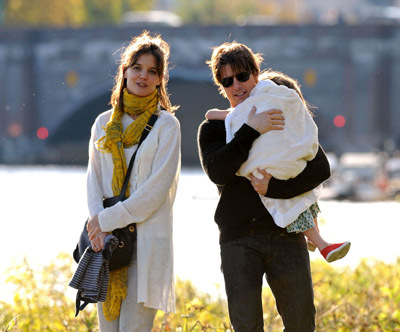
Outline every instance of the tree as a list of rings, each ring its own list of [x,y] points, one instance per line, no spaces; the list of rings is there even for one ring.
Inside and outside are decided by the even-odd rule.
[[[9,0],[5,2],[4,24],[12,26],[52,26],[61,27],[70,26],[74,27],[81,26],[85,20],[85,5],[84,0],[65,0],[61,1],[47,0]]]
[[[245,2],[241,0],[194,0],[178,0],[179,4],[178,9],[178,13],[186,23],[221,25],[226,24],[234,24],[238,16],[249,15],[259,13],[260,6],[263,6],[256,0],[249,0]]]
[[[135,10],[148,10],[152,8],[154,0],[65,0],[61,1],[47,0],[0,0],[0,23],[10,26],[33,26],[38,27],[42,26],[63,27],[79,27],[89,25],[95,25],[114,24],[118,22],[124,12]],[[2,8],[4,8],[4,19],[1,21]]]

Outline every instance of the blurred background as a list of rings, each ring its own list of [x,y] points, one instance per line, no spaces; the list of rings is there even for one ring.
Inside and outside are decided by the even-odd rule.
[[[324,194],[329,198],[372,199],[397,198],[400,192],[400,46],[400,0],[339,0],[335,1],[303,0],[152,0],[0,0],[0,164],[13,165],[55,164],[84,166],[87,162],[87,146],[91,126],[96,116],[109,108],[109,98],[121,46],[145,29],[158,33],[171,45],[171,66],[169,86],[172,102],[181,106],[176,114],[182,125],[182,161],[184,167],[200,167],[197,153],[196,132],[207,110],[214,107],[225,108],[229,105],[219,94],[212,82],[210,71],[205,62],[211,55],[212,47],[233,40],[247,44],[256,52],[263,52],[265,60],[262,67],[279,70],[299,80],[306,99],[316,107],[314,111],[321,144],[328,153],[334,173]]]

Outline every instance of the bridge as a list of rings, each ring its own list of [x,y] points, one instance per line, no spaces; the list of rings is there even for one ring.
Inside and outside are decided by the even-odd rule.
[[[256,52],[263,52],[265,60],[262,68],[271,68],[282,71],[298,79],[306,99],[318,108],[314,111],[319,131],[320,140],[325,149],[339,154],[350,151],[366,151],[387,147],[400,149],[400,26],[390,25],[349,26],[345,25],[324,26],[311,25],[307,26],[237,26],[129,27],[103,27],[76,29],[0,29],[0,163],[50,163],[83,164],[87,163],[87,147],[91,126],[96,116],[109,108],[108,102],[121,46],[144,29],[159,33],[171,46],[171,66],[169,88],[172,102],[181,106],[176,114],[181,123],[182,135],[182,161],[185,166],[198,166],[196,138],[197,127],[204,118],[205,111],[210,108],[227,108],[229,103],[219,95],[212,82],[209,68],[205,63],[211,56],[211,48],[224,42],[234,40],[247,44]]]

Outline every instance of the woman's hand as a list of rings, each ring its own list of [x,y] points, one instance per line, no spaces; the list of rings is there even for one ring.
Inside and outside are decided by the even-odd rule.
[[[97,233],[97,234],[93,240],[91,240],[91,244],[93,251],[98,252],[104,249],[105,238],[107,235],[107,233],[103,232],[99,232],[101,233]]]
[[[250,174],[251,182],[251,183],[253,187],[257,193],[263,196],[265,196],[266,193],[268,189],[269,182],[272,176],[263,169],[258,169],[258,172],[261,174],[262,178],[258,178],[252,174]]]
[[[100,227],[98,219],[98,215],[96,215],[94,216],[88,220],[87,227],[87,229],[90,242],[91,241],[94,239],[95,239],[96,235],[102,231]]]
[[[253,106],[251,111],[248,116],[247,125],[248,125],[259,132],[261,134],[265,133],[272,130],[283,130],[285,125],[283,114],[281,110],[273,109],[256,114],[256,110],[257,110],[255,106]]]

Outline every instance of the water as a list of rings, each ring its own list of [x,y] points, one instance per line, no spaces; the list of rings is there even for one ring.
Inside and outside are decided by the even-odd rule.
[[[85,191],[85,168],[79,167],[74,168],[57,166],[27,167],[0,167],[0,222],[1,226],[0,257],[0,300],[10,300],[12,293],[4,283],[9,267],[26,257],[34,269],[47,264],[56,257],[59,252],[72,252],[87,214]],[[220,264],[217,227],[213,221],[213,215],[218,199],[216,188],[199,169],[184,169],[181,175],[174,212],[175,216],[174,223],[175,271],[177,277],[190,280],[201,290],[216,295],[224,295],[223,279],[219,269]],[[321,201],[322,217],[325,221],[320,227],[326,239],[330,241],[338,241],[351,240],[352,247],[346,259],[332,263],[336,266],[356,266],[361,258],[375,258],[388,262],[394,262],[400,255],[400,245],[398,239],[400,232],[400,203],[391,201],[371,203],[360,203],[329,201]],[[311,259],[320,259],[319,253],[310,253]],[[71,299],[76,295],[70,293]]]

